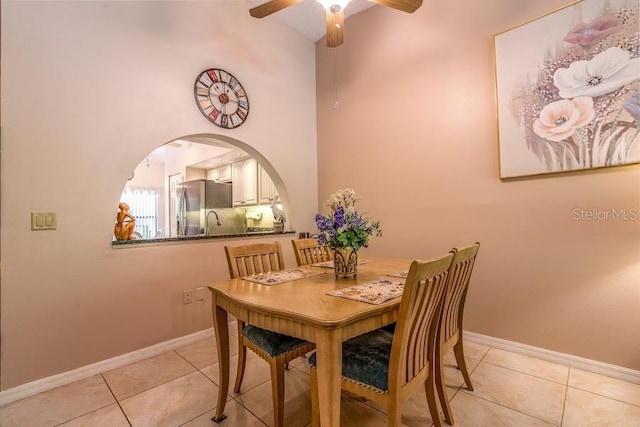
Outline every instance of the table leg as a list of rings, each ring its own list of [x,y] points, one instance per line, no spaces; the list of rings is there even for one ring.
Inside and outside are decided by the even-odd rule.
[[[318,329],[316,336],[316,351],[318,383],[318,398],[320,418],[320,423],[322,427],[336,427],[340,425],[340,405],[341,387],[342,357],[342,342],[341,338],[342,334],[340,329]]]
[[[229,343],[228,320],[227,312],[217,305],[215,295],[212,295],[212,305],[214,329],[217,343],[217,349],[219,369],[219,391],[216,412],[211,421],[218,423],[225,419],[224,410],[228,395],[230,362],[229,353]]]

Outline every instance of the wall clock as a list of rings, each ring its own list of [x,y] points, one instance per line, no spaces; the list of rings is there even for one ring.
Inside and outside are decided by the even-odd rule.
[[[216,68],[206,70],[199,74],[195,82],[194,89],[194,94],[198,107],[204,116],[216,125],[220,127],[230,129],[238,127],[244,123],[249,113],[249,101],[245,90],[239,81],[231,74],[224,70]]]

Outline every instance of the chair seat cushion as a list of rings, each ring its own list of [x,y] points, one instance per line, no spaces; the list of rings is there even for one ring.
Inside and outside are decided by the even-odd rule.
[[[275,357],[293,350],[309,343],[307,341],[271,331],[266,330],[252,325],[248,325],[243,328],[243,333],[246,338],[254,344],[267,352],[271,357]]]
[[[383,391],[388,391],[388,379],[389,363],[393,333],[380,329],[353,338],[343,343],[342,347],[343,353],[342,376],[349,379],[372,386]],[[309,357],[309,362],[312,366],[316,367],[316,354],[314,353]]]
[[[387,331],[391,333],[393,333],[395,332],[396,322],[389,324],[382,327],[381,329]]]

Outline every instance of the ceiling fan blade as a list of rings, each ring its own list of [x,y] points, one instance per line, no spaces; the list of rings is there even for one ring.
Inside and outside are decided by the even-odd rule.
[[[256,18],[262,18],[279,11],[285,8],[301,2],[303,0],[272,0],[265,3],[250,9],[250,15]]]
[[[422,4],[422,0],[369,0],[370,2],[402,11],[409,13],[412,13],[418,9]]]
[[[336,13],[327,10],[326,19],[326,31],[327,47],[337,47],[343,43],[344,14],[342,9]]]

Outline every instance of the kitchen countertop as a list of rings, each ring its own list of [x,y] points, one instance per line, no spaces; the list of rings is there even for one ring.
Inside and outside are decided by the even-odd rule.
[[[271,230],[267,231],[249,231],[242,233],[235,234],[203,235],[186,236],[180,237],[162,238],[144,239],[112,241],[112,247],[126,247],[151,244],[159,245],[160,244],[181,243],[195,241],[203,241],[215,239],[227,239],[247,237],[264,236],[295,235],[296,231],[285,231],[280,233],[276,233]]]

